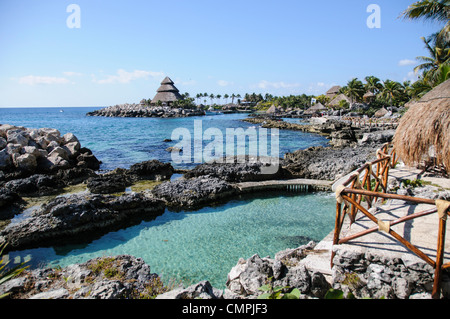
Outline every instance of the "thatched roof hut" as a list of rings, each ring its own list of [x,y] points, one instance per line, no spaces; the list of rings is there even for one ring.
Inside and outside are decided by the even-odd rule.
[[[280,112],[280,110],[274,105],[272,105],[266,112],[266,114],[275,114]]]
[[[319,102],[312,106],[303,113],[308,114],[320,113],[326,111],[327,109],[324,105]]]
[[[363,98],[364,102],[368,103],[374,101],[376,97],[376,96],[373,92],[369,91],[368,91],[364,94]]]
[[[384,108],[382,108],[375,112],[374,117],[379,118],[383,117],[384,116],[389,113],[387,109],[383,107]]]
[[[326,96],[327,96],[331,99],[335,97],[339,92],[339,91],[341,88],[341,86],[336,85],[338,86],[334,86],[331,88],[326,92]]]
[[[351,100],[345,95],[344,94],[340,94],[338,95],[327,105],[332,107],[335,106],[339,106],[341,100],[345,101],[350,104],[351,104]]]
[[[408,165],[418,164],[423,160],[428,160],[433,157],[436,159],[436,164],[445,166],[448,173],[450,166],[450,80],[447,81],[436,87],[425,95],[418,101],[411,104],[408,110],[401,119],[394,137],[394,147],[397,153],[404,163]]]
[[[173,103],[174,101],[178,100],[182,100],[183,98],[180,94],[178,89],[174,86],[174,82],[168,77],[167,77],[161,82],[161,86],[158,88],[157,93],[153,99],[152,99],[151,103],[154,104],[158,103],[158,101],[160,101],[164,104],[169,105]]]

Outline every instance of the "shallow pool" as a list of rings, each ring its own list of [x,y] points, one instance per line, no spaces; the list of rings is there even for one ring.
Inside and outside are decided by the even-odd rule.
[[[81,263],[96,257],[124,254],[128,254],[143,258],[150,266],[152,272],[158,273],[167,283],[170,279],[188,284],[208,279],[214,287],[224,289],[228,272],[242,258],[246,259],[255,254],[274,257],[276,252],[289,248],[295,248],[312,240],[320,242],[334,227],[335,197],[329,193],[309,193],[301,194],[279,193],[250,195],[215,207],[208,207],[195,211],[174,212],[166,210],[164,214],[151,221],[144,221],[138,225],[107,234],[96,240],[85,244],[33,249],[10,253],[9,258],[17,260],[30,259],[29,265],[44,267],[65,266],[75,263]]]

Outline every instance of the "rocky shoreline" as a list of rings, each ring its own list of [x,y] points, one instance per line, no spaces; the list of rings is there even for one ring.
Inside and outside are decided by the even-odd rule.
[[[368,127],[359,127],[353,126],[351,122],[339,120],[322,118],[313,119],[307,124],[299,124],[287,122],[281,119],[266,115],[252,115],[242,121],[254,124],[259,124],[264,128],[276,128],[286,130],[300,131],[303,132],[317,134],[327,137],[330,141],[329,143],[332,147],[339,148],[375,142],[381,144],[390,141],[394,134],[395,130],[392,125],[387,125]]]
[[[135,164],[128,169],[119,169],[101,174],[97,171],[99,163],[89,150],[81,148],[74,136],[69,133],[61,137],[58,131],[34,130],[2,125],[0,129],[1,137],[6,142],[1,151],[7,164],[1,174],[0,215],[3,224],[0,228],[0,243],[7,243],[10,250],[49,245],[53,242],[76,241],[82,236],[94,236],[147,219],[152,219],[164,212],[167,207],[173,210],[184,209],[195,209],[240,196],[240,191],[235,185],[240,182],[302,178],[334,180],[374,158],[376,150],[389,135],[384,132],[363,133],[356,142],[344,147],[316,147],[287,154],[281,159],[278,172],[270,175],[261,174],[261,163],[220,163],[202,164],[187,172],[180,179],[170,180],[175,171],[169,163],[150,161]],[[105,279],[105,272],[92,273],[88,265],[102,261],[98,259],[79,265],[73,265],[57,271],[38,269],[0,285],[0,292],[9,292],[11,298],[94,298],[107,299],[126,298],[146,295],[142,288],[146,280],[159,282],[158,276],[150,273],[149,267],[140,260],[130,256],[109,257],[108,262],[118,266],[119,270],[109,269],[112,273],[128,274],[129,268],[133,270],[132,274]],[[301,261],[311,252],[315,244],[311,243],[305,246],[281,252],[273,258],[254,256],[247,260],[239,260],[228,276],[227,289],[223,292],[214,288],[206,281],[187,288],[176,288],[169,292],[159,291],[159,298],[248,299],[257,298],[262,292],[258,288],[269,283],[299,289],[304,298],[322,298],[330,287],[342,287],[342,273],[330,282],[321,274],[307,268]],[[45,203],[36,207],[25,218],[14,221],[14,215],[21,213],[26,205],[24,196],[39,196],[61,193],[65,186],[84,182],[85,192],[57,196]],[[38,150],[44,163],[52,162],[43,172],[39,171],[42,164],[29,166],[19,165],[21,156]],[[126,192],[127,187],[139,181],[154,181],[158,184],[151,189],[140,192]],[[336,264],[341,265],[345,274],[345,257],[338,254]],[[52,153],[56,146],[67,152],[67,164],[60,165],[64,159],[62,150]],[[51,149],[42,147],[51,139],[55,139]],[[401,298],[400,293],[391,293],[392,298]],[[420,291],[422,286],[407,291]],[[69,149],[75,149],[74,153],[69,156]],[[428,278],[417,282],[428,282]],[[130,284],[130,278],[137,280]],[[428,270],[423,273],[429,277]]]
[[[118,117],[147,117],[168,118],[179,117],[202,116],[206,114],[204,110],[200,109],[176,108],[169,107],[165,106],[149,106],[138,104],[119,104],[121,105],[116,105],[89,112],[85,115],[90,116]]]
[[[151,273],[151,269],[142,259],[127,255],[98,257],[81,264],[75,264],[62,268],[26,270],[19,276],[0,285],[0,294],[8,294],[8,298],[15,299],[202,299],[206,300],[215,299],[241,300],[261,298],[263,294],[272,294],[275,287],[279,287],[281,293],[286,294],[296,289],[299,293],[295,299],[323,299],[331,289],[342,291],[344,297],[362,299],[431,299],[434,268],[425,263],[407,264],[398,258],[381,258],[371,255],[337,250],[334,260],[333,274],[329,279],[322,273],[312,268],[305,262],[310,254],[314,254],[317,243],[311,242],[297,248],[280,251],[273,257],[260,257],[257,253],[246,260],[241,258],[227,275],[226,289],[222,290],[214,288],[207,279],[187,287],[180,284],[164,284],[157,274]],[[443,286],[445,297],[449,295],[449,284]]]

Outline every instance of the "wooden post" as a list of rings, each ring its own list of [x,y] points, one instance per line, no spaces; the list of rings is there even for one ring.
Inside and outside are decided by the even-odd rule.
[[[341,212],[342,204],[338,202],[337,201],[336,208],[336,213],[335,228],[334,232],[333,245],[336,245],[339,241],[339,236],[341,228]],[[335,253],[332,249],[330,265],[332,269],[333,266],[333,259],[335,255]]]
[[[440,284],[441,278],[440,280],[441,275],[443,260],[445,242],[446,224],[446,218],[439,218],[439,226],[438,243],[436,259],[434,282],[432,294],[432,299],[440,299]]]

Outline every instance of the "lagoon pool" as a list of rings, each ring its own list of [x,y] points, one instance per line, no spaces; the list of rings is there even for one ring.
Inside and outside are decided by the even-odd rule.
[[[9,258],[17,261],[28,259],[30,267],[64,267],[70,264],[83,262],[96,257],[127,254],[142,258],[150,267],[152,272],[159,274],[165,282],[173,281],[182,282],[186,285],[208,279],[215,288],[224,289],[229,271],[235,266],[240,258],[246,259],[257,253],[261,257],[269,256],[273,258],[276,252],[290,248],[296,248],[313,240],[318,242],[331,232],[334,226],[335,197],[329,193],[266,193],[249,195],[214,207],[206,207],[196,211],[187,211],[175,212],[168,210],[162,215],[151,221],[144,221],[135,226],[109,233],[91,242],[78,245],[61,246],[33,249],[9,253]]]

